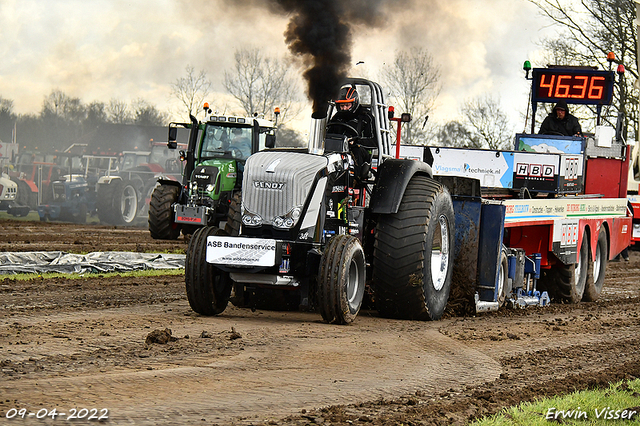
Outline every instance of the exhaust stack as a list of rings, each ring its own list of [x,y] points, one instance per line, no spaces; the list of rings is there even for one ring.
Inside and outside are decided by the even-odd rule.
[[[327,112],[313,112],[312,117],[309,134],[308,152],[312,154],[321,155],[324,153],[324,142],[327,119]]]

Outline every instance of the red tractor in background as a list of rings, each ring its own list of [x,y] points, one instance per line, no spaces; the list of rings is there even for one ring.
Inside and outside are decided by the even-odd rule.
[[[16,203],[20,207],[13,210],[23,212],[25,208],[36,210],[39,204],[51,201],[52,197],[51,183],[66,174],[82,173],[84,168],[83,157],[87,144],[72,144],[62,153],[25,152],[18,154],[9,175],[12,180],[18,184]]]
[[[39,192],[44,189],[49,187],[51,181],[57,179],[58,173],[56,165],[53,161],[53,155],[46,155],[42,153],[32,153],[26,152],[18,155],[12,170],[9,170],[9,176],[18,186],[18,190],[16,200],[16,204],[27,207],[31,210],[35,210],[39,203]]]

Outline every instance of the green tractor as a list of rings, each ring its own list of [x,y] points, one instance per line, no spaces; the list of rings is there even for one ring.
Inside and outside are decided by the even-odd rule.
[[[225,229],[229,235],[237,235],[240,225],[241,187],[245,161],[252,153],[275,146],[275,134],[276,124],[268,120],[257,118],[211,115],[207,121],[199,122],[194,116],[190,116],[191,123],[169,123],[168,145],[169,149],[176,149],[178,128],[189,128],[189,137],[186,151],[180,151],[180,158],[185,164],[181,182],[165,179],[159,179],[150,199],[148,221],[151,238],[170,240],[177,239],[181,231],[186,236],[205,226],[215,226]]]

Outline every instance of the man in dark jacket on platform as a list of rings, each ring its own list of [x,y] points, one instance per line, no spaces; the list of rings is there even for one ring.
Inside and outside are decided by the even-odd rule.
[[[560,100],[555,106],[553,110],[545,119],[540,127],[539,134],[551,134],[567,136],[582,136],[581,127],[577,118],[569,113],[568,107],[565,100]]]

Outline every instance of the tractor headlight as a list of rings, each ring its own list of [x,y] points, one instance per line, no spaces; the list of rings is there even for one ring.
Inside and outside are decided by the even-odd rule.
[[[301,215],[301,211],[300,207],[295,207],[286,214],[282,216],[278,216],[274,217],[273,222],[273,226],[277,228],[286,229],[290,229],[295,225],[297,220]]]
[[[214,185],[210,183],[206,187],[206,191],[208,192],[212,192],[214,189]]]
[[[245,213],[242,218],[242,221],[245,226],[252,227],[257,227],[262,225],[262,219],[259,215],[250,213]]]

